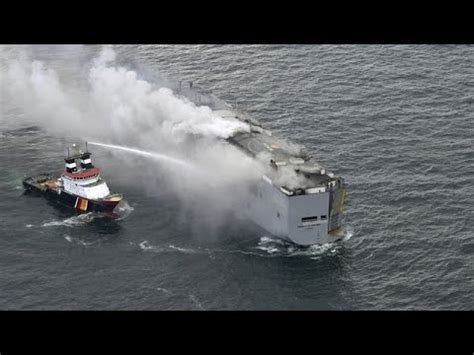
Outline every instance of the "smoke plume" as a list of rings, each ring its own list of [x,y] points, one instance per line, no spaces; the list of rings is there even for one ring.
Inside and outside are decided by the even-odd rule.
[[[246,184],[261,177],[262,167],[222,140],[237,131],[249,131],[248,125],[238,120],[219,117],[208,106],[199,106],[158,83],[145,80],[135,71],[116,64],[117,55],[113,48],[106,46],[91,50],[90,46],[58,46],[46,49],[56,54],[57,60],[37,59],[36,48],[0,46],[0,124],[5,125],[14,117],[41,127],[52,135],[83,141],[87,140],[130,147],[169,156],[181,160],[195,168],[189,170],[163,161],[151,161],[124,151],[112,151],[116,164],[106,167],[135,185],[139,184],[146,191],[165,187],[173,192],[182,203],[184,208],[195,208],[195,201],[204,199],[207,207],[215,211],[238,209]],[[12,107],[20,113],[13,115],[9,112]]]

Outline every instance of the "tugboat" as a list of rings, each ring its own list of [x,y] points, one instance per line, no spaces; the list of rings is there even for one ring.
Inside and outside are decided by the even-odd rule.
[[[78,210],[80,212],[112,212],[116,206],[123,198],[122,194],[111,193],[106,183],[100,175],[100,169],[92,165],[91,158],[91,153],[88,151],[86,142],[86,150],[84,153],[77,144],[72,144],[72,155],[68,147],[68,154],[65,159],[65,169],[59,178],[48,174],[42,174],[37,176],[25,178],[23,184],[26,190],[40,193],[49,199],[57,202],[62,205]]]

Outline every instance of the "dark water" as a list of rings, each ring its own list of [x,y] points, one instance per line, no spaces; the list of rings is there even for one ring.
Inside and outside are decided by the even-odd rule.
[[[22,195],[21,180],[23,175],[61,164],[63,143],[42,130],[31,127],[18,128],[13,122],[22,114],[4,102],[2,110],[12,123],[3,123],[0,131],[0,309],[474,309],[474,161],[473,142],[474,46],[126,46],[116,48],[119,61],[152,75],[193,80],[196,86],[211,89],[216,96],[244,108],[270,129],[305,146],[330,170],[344,176],[349,186],[345,223],[348,233],[345,241],[334,245],[301,249],[281,243],[243,221],[223,229],[219,238],[210,240],[191,230],[179,212],[179,204],[165,188],[153,196],[138,185],[134,189],[117,175],[108,175],[104,151],[97,150],[95,157],[110,187],[125,194],[127,203],[120,207],[121,218],[115,221],[88,215],[78,217],[49,205],[45,200]],[[38,48],[43,57],[60,62],[67,76],[67,57],[55,56],[54,51]],[[90,48],[92,57],[99,49]]]

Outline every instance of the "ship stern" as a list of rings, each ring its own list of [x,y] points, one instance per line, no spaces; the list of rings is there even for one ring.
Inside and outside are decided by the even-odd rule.
[[[289,197],[288,220],[288,239],[297,244],[302,245],[323,244],[336,241],[342,237],[340,231],[343,220],[343,210],[346,188],[343,180],[339,179],[329,186],[320,192]]]

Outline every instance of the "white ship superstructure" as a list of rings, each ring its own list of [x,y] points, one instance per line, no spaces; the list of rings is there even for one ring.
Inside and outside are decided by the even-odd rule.
[[[58,181],[63,187],[65,191],[83,198],[95,200],[102,199],[110,195],[110,191],[106,183],[100,176],[100,169],[92,165],[91,157],[91,153],[81,151],[77,145],[72,145],[73,155],[66,157],[65,170]]]

